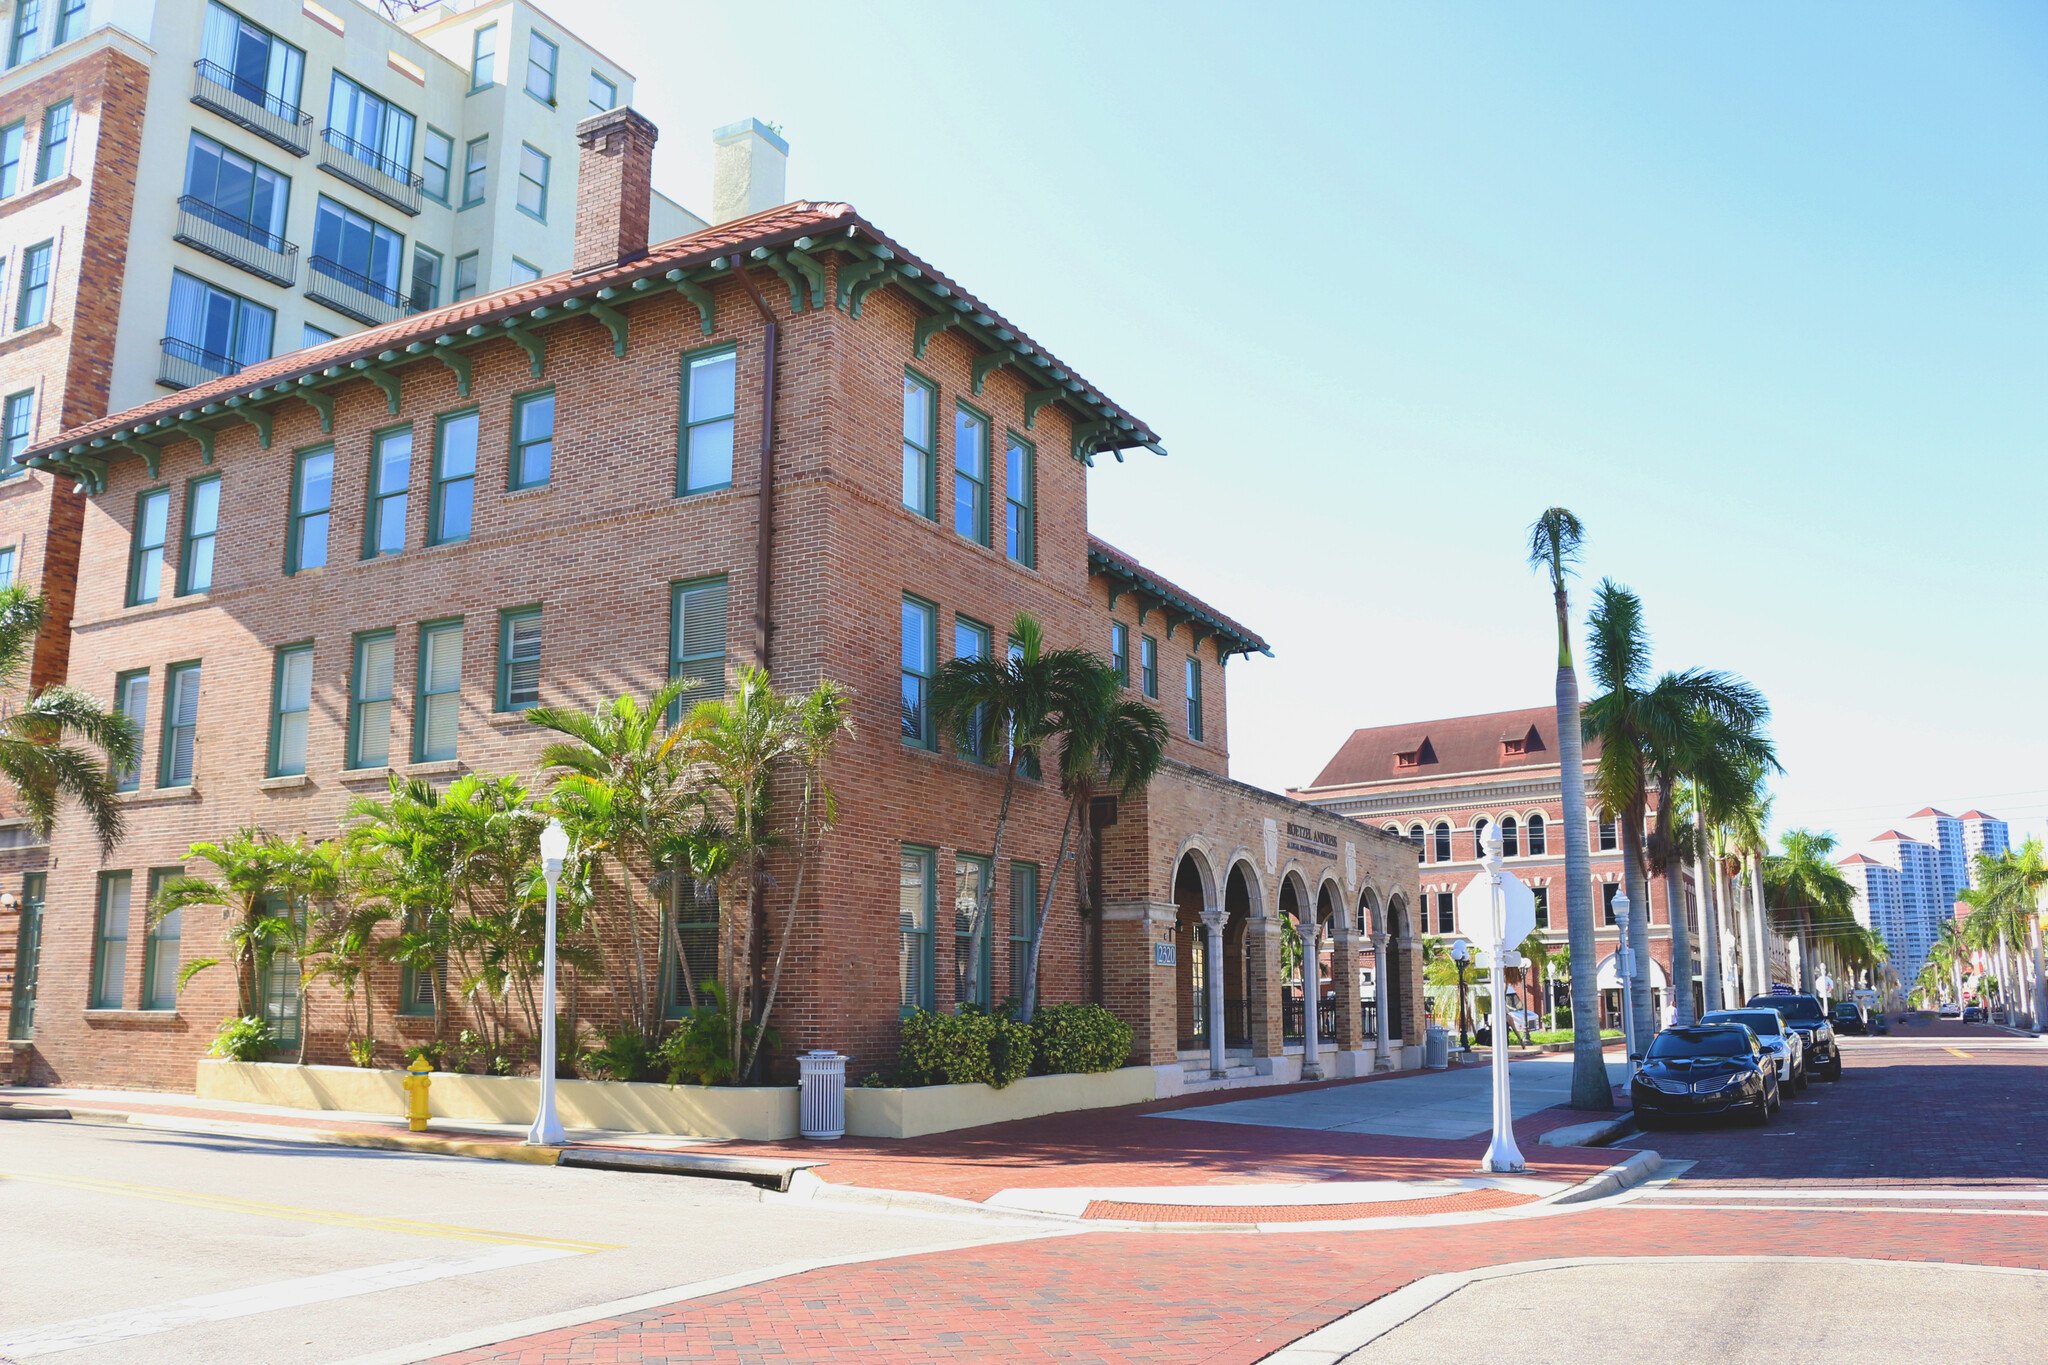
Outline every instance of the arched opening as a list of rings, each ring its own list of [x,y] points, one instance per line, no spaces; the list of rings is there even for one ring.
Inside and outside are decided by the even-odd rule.
[[[1334,1042],[1338,1035],[1336,1020],[1337,993],[1334,960],[1336,933],[1342,917],[1334,883],[1326,881],[1318,889],[1315,920],[1316,930],[1312,937],[1316,947],[1316,993],[1318,997],[1318,1039],[1325,1043]]]
[[[1473,855],[1475,859],[1484,857],[1486,852],[1486,843],[1485,836],[1490,823],[1487,817],[1481,816],[1476,818],[1473,824]]]
[[[1386,958],[1380,969],[1386,972],[1388,1017],[1386,1024],[1390,1041],[1403,1042],[1409,985],[1405,968],[1405,955],[1402,950],[1403,942],[1412,936],[1408,918],[1408,910],[1404,898],[1397,894],[1390,899],[1387,914],[1387,931]]]
[[[1532,812],[1528,817],[1526,829],[1528,852],[1530,856],[1544,856],[1546,852],[1546,842],[1547,834],[1545,817],[1539,812]]]
[[[1302,1041],[1305,1035],[1301,1001],[1299,955],[1307,939],[1302,926],[1302,898],[1296,877],[1291,873],[1282,879],[1277,906],[1282,935],[1282,1041]]]
[[[1362,1005],[1362,1036],[1369,1040],[1378,1037],[1376,977],[1382,969],[1383,954],[1368,937],[1359,956],[1359,988]],[[1368,887],[1361,895],[1358,908],[1358,931],[1368,936],[1379,934],[1383,927],[1375,893]]]
[[[1178,1046],[1183,1049],[1205,1048],[1208,1044],[1207,933],[1200,917],[1206,906],[1203,879],[1192,855],[1182,857],[1176,872],[1173,891],[1177,912],[1175,931],[1176,959],[1176,1009]]]
[[[1433,861],[1440,863],[1451,861],[1452,856],[1452,845],[1451,828],[1448,822],[1440,822],[1435,826],[1434,839]]]
[[[1233,865],[1226,883],[1224,906],[1226,913],[1223,972],[1225,1043],[1229,1046],[1250,1047],[1250,1013],[1247,988],[1249,979],[1247,930],[1253,903],[1244,863]]]
[[[1519,827],[1515,816],[1509,815],[1503,817],[1501,824],[1502,852],[1505,857],[1520,857]]]

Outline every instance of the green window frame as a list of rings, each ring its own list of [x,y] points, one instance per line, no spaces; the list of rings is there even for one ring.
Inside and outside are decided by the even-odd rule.
[[[177,998],[177,977],[180,966],[182,910],[175,910],[161,917],[151,917],[145,939],[141,1009],[148,1011],[175,1011]],[[149,873],[147,906],[154,906],[164,886],[173,879],[184,875],[184,867],[152,868]]]
[[[716,881],[687,875],[679,878],[671,901],[663,908],[662,957],[666,1018],[685,1018],[694,1002],[707,1002],[709,994],[703,983],[717,980],[719,957],[719,901]]]
[[[417,763],[455,760],[459,742],[463,619],[455,618],[421,624],[416,669],[416,698],[413,761]]]
[[[17,567],[18,547],[10,546],[0,547],[0,589],[13,586]]]
[[[436,418],[430,513],[431,536],[428,543],[435,545],[454,543],[469,540],[473,528],[477,453],[480,425],[480,412],[474,408],[461,412],[441,415]]]
[[[931,689],[936,673],[936,626],[938,611],[934,604],[907,594],[902,599],[901,628],[901,681],[902,743],[927,750],[936,749],[936,737],[930,704]]]
[[[34,434],[36,391],[31,389],[8,395],[0,407],[0,481],[25,473],[25,467],[19,463],[20,456],[24,454]],[[0,274],[4,274],[4,258],[0,258]]]
[[[179,578],[175,593],[180,596],[210,592],[213,581],[220,509],[221,477],[217,473],[189,480],[186,487],[185,523],[179,566]]]
[[[401,961],[399,1004],[397,1014],[408,1017],[431,1016],[435,1009],[435,997],[445,981],[446,956],[437,955],[430,970],[422,970],[409,961]],[[408,910],[404,917],[404,927],[408,933],[417,933],[424,927],[422,911]]]
[[[516,206],[521,212],[543,223],[547,221],[548,188],[551,175],[551,159],[547,154],[522,141],[519,162],[519,178]]]
[[[153,603],[159,600],[167,534],[170,491],[167,486],[142,491],[137,497],[136,514],[131,542],[130,564],[126,605],[131,607]]]
[[[422,145],[422,193],[444,206],[449,205],[453,183],[454,137],[428,124],[425,129]]]
[[[135,730],[139,750],[147,722],[148,696],[150,669],[143,668],[117,673],[114,685],[115,713],[128,720]],[[134,767],[114,771],[116,790],[131,791],[140,790],[141,764],[140,757]]]
[[[728,582],[724,576],[676,582],[672,587],[669,679],[693,679],[698,685],[686,690],[678,700],[672,720],[700,701],[722,698],[725,694],[728,638]]]
[[[1035,447],[1012,431],[1007,434],[1005,465],[1005,520],[1006,552],[1009,559],[1026,567],[1035,567]]]
[[[513,491],[546,486],[550,483],[555,422],[556,395],[553,389],[515,396],[513,406],[511,455],[508,464],[508,490]]]
[[[496,696],[496,709],[501,712],[522,711],[539,704],[543,641],[543,611],[539,606],[503,610],[500,615]]]
[[[306,771],[314,655],[311,641],[279,647],[275,655],[269,750],[268,777],[302,776]]]
[[[10,1040],[31,1040],[34,1035],[34,1020],[42,941],[42,927],[46,893],[46,874],[41,871],[23,874],[20,912],[18,918],[13,988],[11,995],[8,1034]]]
[[[490,88],[494,85],[495,45],[497,24],[493,23],[480,27],[473,36],[470,93],[476,93]]]
[[[443,277],[444,255],[439,251],[422,243],[414,244],[410,306],[418,312],[430,311],[439,306],[441,282]]]
[[[957,535],[983,545],[989,544],[989,436],[990,424],[986,415],[956,399],[953,450],[953,527]]]
[[[1152,637],[1143,636],[1140,642],[1140,668],[1141,690],[1144,696],[1155,700],[1159,698],[1157,665],[1158,661],[1158,644]]]
[[[938,390],[936,382],[906,367],[904,379],[903,434],[903,505],[914,513],[936,522],[936,453]]]
[[[74,104],[67,99],[45,108],[37,160],[37,184],[47,183],[65,174],[68,168]]]
[[[159,788],[179,788],[192,786],[196,765],[196,727],[202,677],[201,664],[197,661],[171,664],[166,671],[165,705],[158,782]]]
[[[36,55],[41,33],[42,8],[40,0],[17,0],[12,34],[10,39],[7,65],[11,69]]]
[[[1616,897],[1620,890],[1621,883],[1611,881],[1600,883],[1600,888],[1603,916],[1603,925],[1607,927],[1617,926]]]
[[[464,301],[476,295],[480,280],[480,252],[472,251],[456,257],[451,302]]]
[[[556,77],[559,55],[559,46],[535,30],[530,30],[525,90],[528,94],[551,108],[556,105]]]
[[[987,659],[992,657],[992,629],[988,626],[956,613],[954,623],[952,654],[955,659]],[[976,719],[970,723],[970,734],[968,739],[958,745],[958,752],[964,757],[983,763],[991,761],[990,756],[982,752],[976,735],[981,725],[978,710]]]
[[[488,134],[468,141],[465,145],[464,170],[460,208],[465,209],[484,203],[486,197],[488,162]]]
[[[290,504],[286,575],[293,575],[305,569],[324,568],[327,563],[332,501],[334,451],[331,445],[296,452]]]
[[[935,965],[932,945],[937,851],[929,847],[905,844],[900,849],[899,882],[899,1014],[906,1018],[918,1008],[933,1009],[935,1001]]]
[[[1021,1004],[1031,951],[1032,932],[1038,910],[1039,867],[1036,863],[1012,860],[1010,871],[1008,924],[1010,945],[1009,980],[1009,998]]]
[[[362,632],[354,636],[350,691],[349,735],[346,767],[352,769],[389,767],[392,711],[394,704],[396,630],[387,628]]]
[[[686,353],[682,359],[679,406],[680,424],[677,483],[677,496],[728,489],[733,483],[737,385],[737,347],[723,345]]]
[[[21,165],[25,148],[25,120],[18,119],[0,129],[0,199],[11,197],[21,189]]]
[[[22,330],[42,325],[47,320],[49,307],[51,264],[54,251],[54,238],[31,246],[23,252],[15,318],[15,330]]]
[[[406,545],[409,492],[414,440],[411,425],[373,433],[368,509],[365,521],[364,560],[402,553]]]
[[[1186,727],[1188,738],[1201,743],[1204,738],[1204,729],[1201,662],[1197,657],[1191,655],[1186,658],[1184,667],[1186,712]]]
[[[543,272],[540,267],[515,255],[510,258],[509,276],[511,284],[516,285],[541,279]]]
[[[588,95],[590,116],[606,112],[619,107],[617,85],[599,72],[592,71]]]
[[[1129,626],[1120,622],[1112,622],[1110,634],[1111,665],[1117,675],[1120,685],[1127,688],[1130,683]]]
[[[91,1009],[119,1009],[123,1005],[127,948],[131,914],[132,874],[126,870],[100,873],[97,897],[94,954],[89,1003]]]
[[[953,926],[954,994],[955,1007],[970,1004],[986,1007],[993,1003],[990,970],[992,960],[993,916],[985,922],[977,962],[973,947],[973,932],[976,904],[989,899],[993,864],[988,857],[955,852],[955,886]],[[969,974],[970,963],[974,968],[973,976]]]

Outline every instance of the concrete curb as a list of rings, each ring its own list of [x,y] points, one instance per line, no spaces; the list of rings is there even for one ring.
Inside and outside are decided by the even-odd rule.
[[[1623,1162],[1607,1168],[1597,1175],[1545,1202],[1552,1205],[1574,1204],[1613,1195],[1653,1178],[1665,1163],[1656,1151],[1646,1149],[1635,1152]]]
[[[777,1161],[762,1158],[717,1156],[692,1153],[573,1145],[559,1150],[559,1159],[551,1163],[566,1167],[657,1174],[682,1175],[738,1180],[786,1194],[796,1174],[819,1162]]]
[[[1633,1125],[1633,1112],[1625,1110],[1610,1118],[1551,1130],[1540,1135],[1537,1139],[1538,1145],[1556,1147],[1602,1147],[1619,1137]]]
[[[273,1124],[188,1118],[178,1115],[7,1104],[0,1104],[0,1120],[59,1120],[109,1126],[126,1126],[221,1136],[241,1137],[507,1161],[520,1164],[557,1165],[562,1148],[531,1146],[520,1143],[490,1143],[407,1133],[384,1134],[308,1129]]]

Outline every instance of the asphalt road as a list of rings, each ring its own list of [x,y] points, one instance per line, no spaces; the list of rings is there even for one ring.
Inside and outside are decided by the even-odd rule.
[[[579,1170],[67,1123],[9,1122],[0,1130],[0,1360],[56,1359],[72,1365],[149,1362],[334,1362],[458,1333],[794,1263],[986,1243],[1017,1234],[985,1222],[791,1202],[737,1182]]]

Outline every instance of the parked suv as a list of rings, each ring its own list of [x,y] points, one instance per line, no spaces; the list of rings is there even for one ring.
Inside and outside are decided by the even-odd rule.
[[[1831,1081],[1840,1081],[1842,1073],[1842,1061],[1837,1040],[1826,1009],[1819,997],[1803,994],[1773,994],[1754,997],[1747,1003],[1749,1008],[1776,1009],[1799,1034],[1804,1044],[1807,1074]]]

